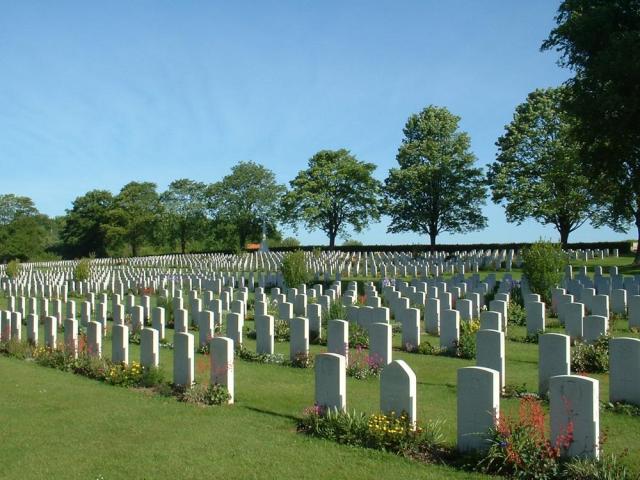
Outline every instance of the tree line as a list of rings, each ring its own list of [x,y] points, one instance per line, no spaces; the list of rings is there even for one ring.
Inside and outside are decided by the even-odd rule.
[[[470,136],[459,128],[460,118],[443,107],[430,105],[407,119],[396,157],[397,164],[381,182],[374,177],[376,165],[361,160],[346,149],[319,151],[287,186],[278,183],[272,170],[253,162],[240,162],[221,180],[210,185],[189,179],[175,180],[163,193],[151,182],[129,182],[116,195],[104,190],[92,190],[76,199],[62,217],[49,218],[39,213],[29,198],[9,194],[0,196],[0,259],[97,256],[242,248],[249,242],[259,242],[264,230],[272,245],[282,241],[281,226],[323,231],[331,245],[352,231],[359,233],[386,214],[390,219],[388,232],[413,232],[426,236],[433,247],[441,233],[465,233],[487,227],[487,219],[481,212],[489,193],[493,202],[504,206],[507,220],[518,224],[529,218],[556,229],[562,244],[567,244],[571,233],[587,222],[625,232],[635,224],[640,237],[640,1],[566,0],[559,6],[555,27],[540,49],[555,49],[561,54],[560,65],[571,69],[575,75],[562,86],[535,90],[516,108],[512,119],[496,142],[497,156],[484,172],[470,148]]]

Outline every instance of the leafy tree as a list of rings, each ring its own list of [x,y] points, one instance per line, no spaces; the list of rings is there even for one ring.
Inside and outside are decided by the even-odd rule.
[[[132,255],[137,256],[142,245],[148,241],[154,241],[157,237],[157,230],[160,218],[161,206],[155,183],[147,182],[131,182],[124,186],[114,200],[114,204],[109,214],[109,223],[107,227],[107,237],[116,244],[126,242],[131,248]]]
[[[607,207],[608,213],[599,219],[599,223],[607,224],[620,231],[626,231],[631,223],[635,223],[640,240],[640,127],[640,0],[564,0],[560,6],[556,18],[557,25],[542,46],[543,50],[555,49],[561,53],[560,65],[572,69],[576,75],[567,82],[572,94],[566,98],[565,108],[578,119],[576,134],[581,141],[586,172],[597,201]],[[634,263],[640,263],[640,249]]]
[[[34,216],[39,213],[30,197],[17,196],[14,194],[0,194],[0,225],[7,225],[20,216]]]
[[[16,279],[18,276],[21,270],[21,266],[19,261],[14,259],[14,260],[9,261],[6,268],[6,272],[7,276],[11,279]]]
[[[53,242],[54,235],[52,231],[55,227],[54,222],[45,215],[41,214],[36,215],[22,216],[18,216],[7,225],[3,225],[0,229],[0,260],[5,261],[12,259],[18,259],[22,261],[51,260],[55,257],[49,250]]]
[[[285,283],[290,288],[296,288],[298,285],[309,282],[309,273],[306,265],[304,252],[300,250],[290,252],[284,255],[281,266],[281,269]]]
[[[260,241],[264,222],[267,227],[267,237],[278,236],[277,229],[278,208],[281,197],[285,190],[284,186],[277,183],[273,172],[265,167],[253,162],[240,162],[232,168],[231,174],[227,175],[219,182],[210,185],[207,191],[208,209],[216,224],[224,224],[227,234],[232,233],[236,238],[240,248],[244,248],[248,240]]]
[[[318,152],[309,160],[307,169],[300,171],[290,183],[291,188],[283,198],[282,206],[283,216],[289,224],[296,226],[300,221],[312,230],[320,229],[329,236],[329,247],[334,247],[336,236],[345,234],[350,225],[357,233],[366,228],[371,220],[380,220],[380,198],[381,184],[372,175],[376,165],[359,161],[346,148],[334,151],[326,150]]]
[[[206,184],[186,179],[180,179],[172,182],[169,187],[160,197],[165,213],[165,220],[169,240],[173,243],[177,241],[180,245],[181,253],[186,253],[186,249],[189,242],[203,237],[207,221],[205,213]]]
[[[411,231],[429,235],[431,248],[435,247],[437,237],[441,232],[463,233],[484,228],[487,222],[481,211],[481,206],[485,204],[486,189],[481,169],[474,167],[475,157],[470,151],[470,139],[467,133],[458,130],[459,117],[452,114],[445,108],[430,106],[418,113],[410,116],[403,130],[405,136],[396,157],[400,168],[391,169],[385,183],[387,213],[392,217],[388,232],[400,232]]]
[[[74,276],[75,280],[80,281],[85,281],[89,279],[91,271],[91,262],[89,258],[83,258],[77,262],[74,268]]]
[[[297,238],[293,237],[287,237],[283,239],[278,241],[269,242],[269,246],[276,247],[299,247],[301,244],[299,240]]]
[[[593,202],[588,190],[589,180],[582,173],[580,146],[571,135],[575,122],[561,107],[562,97],[568,93],[565,88],[553,88],[544,90],[536,90],[528,95],[527,100],[517,107],[512,122],[505,127],[506,133],[497,140],[498,151],[497,160],[489,167],[488,180],[492,190],[493,202],[506,204],[507,221],[520,223],[529,217],[541,223],[554,225],[559,232],[562,245],[566,246],[569,235],[585,222],[593,211]]]
[[[524,249],[522,253],[523,263],[523,274],[527,279],[529,286],[533,292],[539,294],[545,303],[550,303],[551,299],[551,290],[561,282],[564,273],[564,269],[568,262],[566,254],[563,251],[561,245],[539,240],[539,241]]]
[[[106,257],[108,245],[107,232],[111,211],[114,207],[114,197],[110,192],[103,190],[92,190],[74,200],[71,209],[67,213],[61,235],[66,248],[66,253],[72,257],[79,257],[88,256],[92,253],[99,257]]]

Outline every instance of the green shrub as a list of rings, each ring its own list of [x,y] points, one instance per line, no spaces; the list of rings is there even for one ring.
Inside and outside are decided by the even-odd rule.
[[[444,351],[439,345],[435,346],[427,341],[422,341],[419,346],[412,351],[412,353],[417,353],[427,355],[441,355]]]
[[[256,352],[252,351],[248,349],[243,345],[238,345],[235,349],[235,354],[241,359],[246,361],[259,363],[278,364],[282,365],[285,364],[285,357],[281,354],[260,354]]]
[[[381,373],[383,366],[381,357],[377,359],[375,355],[369,355],[362,346],[358,346],[355,352],[351,352],[348,356],[348,364],[346,368],[346,375],[358,379],[362,379],[377,376]]]
[[[309,352],[298,352],[295,356],[293,360],[288,360],[286,358],[282,365],[298,368],[312,368],[314,364],[314,360],[313,355]]]
[[[285,320],[274,320],[274,340],[277,342],[288,342],[290,339],[290,328],[288,322]]]
[[[571,349],[571,370],[578,373],[606,373],[609,369],[609,336],[602,336],[592,344],[588,344],[579,342]]]
[[[355,246],[353,247],[359,246],[363,246],[363,243],[360,241],[353,239],[349,239],[345,241],[344,241],[342,245],[343,246]]]
[[[346,320],[346,307],[339,302],[332,302],[330,305],[329,310],[326,315],[328,320],[333,320],[337,319]]]
[[[184,402],[208,405],[221,405],[226,403],[231,397],[226,387],[222,385],[218,384],[202,385],[204,384],[195,384],[190,388],[182,389],[179,399]]]
[[[422,425],[413,425],[405,412],[368,415],[361,412],[343,412],[336,410],[328,410],[322,407],[315,406],[304,410],[302,419],[298,423],[298,431],[314,436],[331,440],[343,444],[392,452],[408,457],[418,459],[424,462],[440,461],[448,452],[443,446],[442,424],[436,420]]]
[[[281,268],[285,283],[289,288],[294,288],[301,284],[309,282],[309,275],[305,260],[304,252],[300,250],[288,253],[283,257]]]
[[[573,458],[565,463],[562,467],[562,471],[561,478],[569,479],[592,480],[624,480],[634,478],[628,471],[627,467],[620,462],[619,458],[612,454],[610,455],[603,455],[599,460],[589,459]]]
[[[14,338],[13,337],[10,341],[0,342],[0,352],[12,357],[20,359],[24,359],[32,357],[32,346],[28,343],[19,341]]]
[[[349,348],[369,348],[369,335],[367,330],[363,328],[358,325],[351,325],[349,329]]]
[[[559,462],[563,447],[567,448],[571,440],[569,432],[558,441],[554,443],[546,437],[545,428],[545,415],[540,401],[530,397],[523,397],[520,401],[520,406],[518,418],[513,418],[501,414],[491,435],[490,447],[478,465],[482,472],[503,475],[510,478],[535,479],[556,478],[559,472]]]
[[[90,275],[91,268],[91,264],[90,259],[86,258],[82,258],[84,259],[79,260],[74,269],[74,276],[75,280],[80,281],[85,281],[89,279]]]
[[[11,279],[15,279],[19,275],[21,268],[21,266],[19,260],[16,259],[9,261],[6,268],[6,272],[7,276]]]
[[[526,326],[526,311],[521,305],[517,303],[512,300],[509,301],[507,312],[508,324],[512,325],[521,326]]]
[[[615,413],[631,416],[635,416],[640,417],[640,406],[632,404],[621,402],[610,402],[606,403],[602,403],[602,407]]]
[[[105,381],[110,384],[128,387],[141,385],[143,377],[143,367],[137,362],[133,361],[130,365],[122,364],[112,364],[106,372],[105,375]]]
[[[460,333],[458,342],[456,344],[454,355],[459,358],[470,359],[474,359],[476,356],[476,333],[479,329],[479,321],[475,320],[465,321],[460,323]]]
[[[286,237],[275,246],[282,247],[298,247],[301,245],[299,240],[293,237]]]
[[[560,244],[553,243],[540,240],[529,247],[525,248],[522,253],[523,261],[523,274],[526,278],[529,286],[532,291],[540,295],[543,302],[550,303],[551,297],[551,289],[558,285],[562,279],[564,273],[564,269],[568,262],[567,257],[563,251]]]

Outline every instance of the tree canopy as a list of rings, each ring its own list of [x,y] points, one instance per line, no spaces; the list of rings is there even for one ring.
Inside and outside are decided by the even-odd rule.
[[[261,238],[263,223],[266,223],[268,237],[279,236],[277,229],[277,224],[280,200],[285,191],[285,187],[277,182],[274,173],[265,167],[252,161],[238,163],[233,167],[231,173],[227,175],[220,181],[209,186],[207,193],[208,210],[216,223],[222,224],[229,234],[234,235],[240,248],[244,248],[248,240],[256,241]]]
[[[572,134],[576,122],[562,107],[563,97],[569,93],[566,88],[538,89],[528,95],[527,100],[516,108],[512,122],[505,127],[505,132],[497,141],[498,152],[496,161],[490,165],[487,177],[492,189],[493,202],[505,204],[507,221],[519,223],[531,217],[540,223],[553,225],[559,233],[562,245],[566,245],[570,234],[582,225],[590,216],[593,211],[593,204],[589,189],[589,181],[582,171],[580,145]]]
[[[114,205],[114,196],[106,190],[92,190],[74,200],[71,209],[67,211],[65,224],[61,232],[61,236],[65,244],[67,252],[71,257],[85,257],[93,254],[99,257],[103,257],[107,255],[108,244],[106,230],[109,220],[109,214]]]
[[[429,235],[431,246],[435,246],[437,237],[441,232],[460,233],[481,229],[486,226],[487,220],[482,214],[481,207],[485,203],[486,189],[482,170],[474,166],[476,158],[470,150],[470,137],[464,132],[459,131],[458,126],[460,118],[450,113],[445,107],[428,106],[419,113],[410,116],[404,128],[404,138],[396,156],[399,167],[391,169],[385,182],[386,210],[391,219],[388,232],[401,232],[410,231]]]
[[[168,240],[173,244],[178,241],[181,253],[186,253],[188,243],[203,237],[205,233],[206,219],[206,184],[187,179],[180,179],[172,182],[166,191],[160,195],[160,201],[164,209],[163,219]]]
[[[0,194],[0,225],[6,225],[10,223],[20,216],[34,216],[39,213],[30,197],[19,196],[12,194]]]
[[[290,189],[283,198],[282,203],[283,216],[288,223],[295,226],[302,222],[310,230],[322,230],[329,238],[329,246],[333,248],[337,236],[346,234],[348,227],[359,233],[366,228],[371,220],[378,220],[380,216],[380,201],[381,183],[372,176],[376,165],[360,161],[346,149],[318,151],[309,161],[307,169],[300,171],[290,183]]]
[[[556,18],[556,26],[542,46],[543,50],[555,49],[561,54],[560,65],[570,68],[576,74],[566,82],[571,91],[564,104],[568,111],[577,118],[576,134],[581,142],[584,164],[592,192],[597,201],[608,209],[607,215],[600,217],[600,223],[607,224],[618,230],[625,231],[630,223],[635,223],[640,239],[640,127],[640,0],[564,0],[560,6]],[[640,263],[640,250],[635,262]]]
[[[110,240],[117,244],[124,242],[130,246],[132,255],[137,256],[144,241],[154,241],[157,237],[157,228],[160,220],[161,206],[154,182],[131,182],[124,186],[114,200],[113,208],[109,211],[109,223],[107,227],[107,233]]]

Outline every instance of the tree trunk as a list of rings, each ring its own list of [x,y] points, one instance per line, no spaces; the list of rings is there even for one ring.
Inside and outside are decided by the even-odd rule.
[[[430,239],[430,249],[431,253],[434,253],[435,252],[437,233],[433,232],[432,232],[429,233]]]
[[[638,247],[637,247],[635,256],[634,261],[634,265],[640,265],[640,208],[635,211],[635,221],[638,233]]]
[[[131,242],[132,254],[133,257],[137,257],[138,251],[138,249],[137,242]]]
[[[562,224],[558,230],[560,234],[560,240],[562,248],[565,249],[567,248],[569,234],[570,232],[570,227]]]
[[[184,254],[186,253],[186,240],[183,238],[181,238],[181,253]]]
[[[329,246],[332,250],[335,246],[335,243],[336,233],[330,232],[329,235]]]

